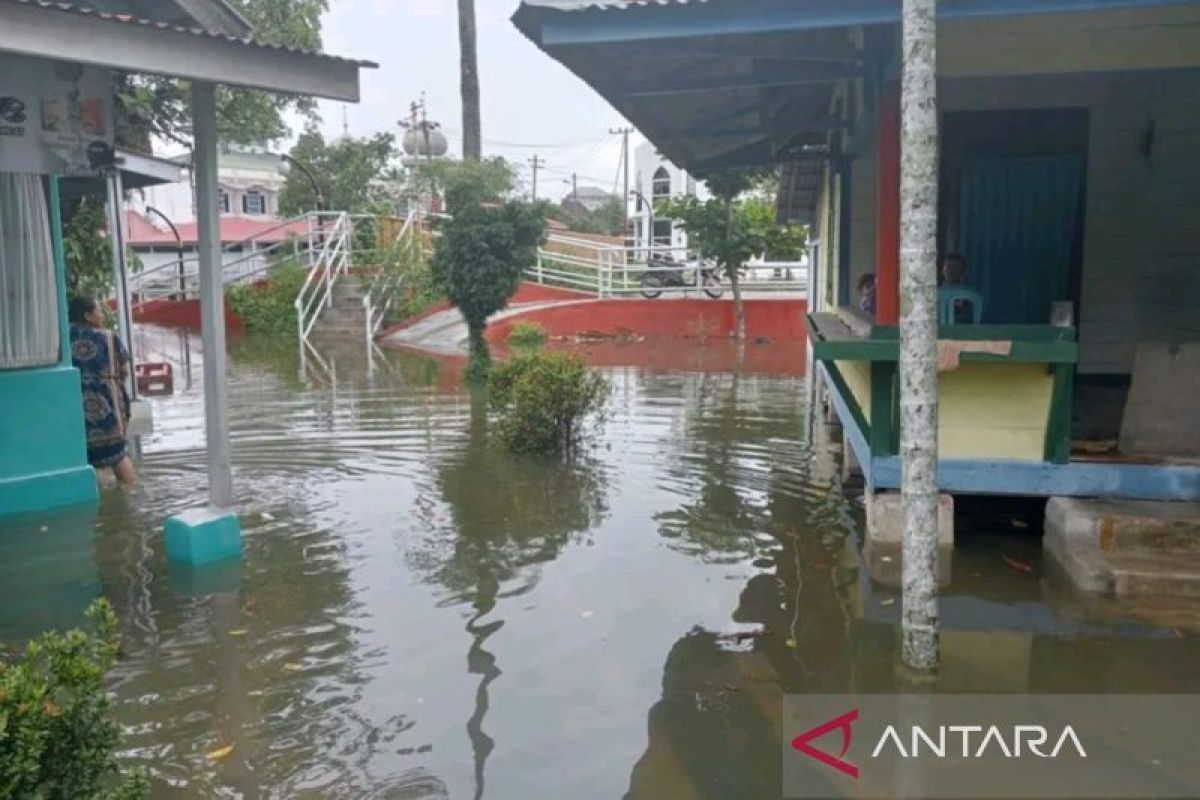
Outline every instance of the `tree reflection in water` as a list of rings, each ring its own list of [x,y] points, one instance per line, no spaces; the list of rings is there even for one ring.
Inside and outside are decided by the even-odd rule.
[[[597,526],[607,513],[604,479],[597,464],[582,453],[566,463],[559,459],[513,456],[488,442],[486,397],[480,389],[471,394],[470,419],[466,444],[447,458],[437,469],[439,489],[451,516],[451,528],[439,530],[414,557],[433,580],[450,590],[458,600],[470,603],[474,611],[465,626],[471,640],[467,658],[468,673],[480,675],[473,713],[466,725],[474,756],[475,798],[484,795],[486,762],[494,747],[494,740],[484,731],[484,719],[489,707],[489,687],[502,673],[494,655],[485,648],[486,641],[503,627],[504,619],[484,621],[502,599],[526,594],[536,586],[539,565],[554,560],[568,543]]]

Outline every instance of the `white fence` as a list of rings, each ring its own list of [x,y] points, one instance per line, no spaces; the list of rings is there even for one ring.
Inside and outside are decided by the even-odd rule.
[[[536,264],[525,272],[528,278],[541,284],[592,292],[601,297],[632,296],[723,296],[732,289],[728,278],[698,252],[668,246],[632,247],[610,244],[567,234],[550,234],[539,251]],[[742,267],[739,283],[744,292],[797,294],[807,292],[807,263],[800,261],[750,261]]]

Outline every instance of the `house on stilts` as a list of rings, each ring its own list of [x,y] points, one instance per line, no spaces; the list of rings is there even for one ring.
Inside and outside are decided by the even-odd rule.
[[[939,486],[944,493],[1049,496],[1047,538],[1079,581],[1104,590],[1134,586],[1091,559],[1114,542],[1112,531],[1160,516],[1200,518],[1200,511],[1177,501],[1200,501],[1200,416],[1193,411],[1200,382],[1200,41],[1200,0],[942,0],[938,8],[939,250],[966,265],[962,290],[942,290],[939,338]],[[781,166],[780,218],[809,225],[812,243],[808,322],[813,375],[843,426],[847,454],[863,472],[873,510],[890,508],[887,494],[900,488],[898,384],[901,0],[710,0],[704,3],[598,4],[585,0],[524,0],[513,21],[535,44],[591,85],[675,163],[701,178],[726,168]],[[1200,595],[1200,537],[1174,541],[1191,570],[1179,584]],[[868,274],[874,278],[875,304],[859,303],[858,285]]]

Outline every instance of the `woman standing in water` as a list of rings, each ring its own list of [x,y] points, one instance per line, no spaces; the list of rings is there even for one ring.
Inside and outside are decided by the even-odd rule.
[[[87,436],[87,455],[89,463],[95,468],[111,468],[121,482],[128,485],[135,482],[135,471],[129,457],[126,432],[130,413],[129,399],[124,386],[130,360],[128,352],[118,336],[104,327],[98,302],[92,297],[73,298],[69,306],[71,354],[74,366],[80,370],[84,413]]]

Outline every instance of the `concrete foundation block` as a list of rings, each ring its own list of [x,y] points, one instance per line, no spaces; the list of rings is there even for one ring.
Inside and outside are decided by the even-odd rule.
[[[1200,597],[1200,504],[1148,501],[1103,500],[1056,497],[1047,502],[1043,549],[1062,569],[1076,587],[1084,591],[1122,597],[1154,595],[1178,597]]]
[[[200,566],[242,556],[243,545],[239,519],[233,512],[209,507],[189,510],[168,518],[164,525],[168,561],[190,566]]]
[[[153,408],[149,400],[139,399],[130,403],[131,413],[127,431],[130,436],[150,435],[154,430]]]
[[[902,585],[903,563],[903,521],[900,494],[893,492],[880,493],[868,493],[865,497],[867,517],[867,533],[864,545],[864,557],[872,580],[879,585],[897,588]],[[949,585],[952,575],[952,557],[954,538],[953,497],[943,493],[939,498],[938,525],[938,584],[943,587]]]
[[[848,481],[852,478],[861,477],[863,474],[861,466],[850,443],[848,436],[843,431],[842,438],[842,471],[841,476],[843,481]]]
[[[876,543],[903,543],[903,519],[901,497],[899,492],[880,492],[866,495],[867,539]],[[952,547],[954,543],[954,504],[952,495],[940,493],[938,507],[938,546]]]

